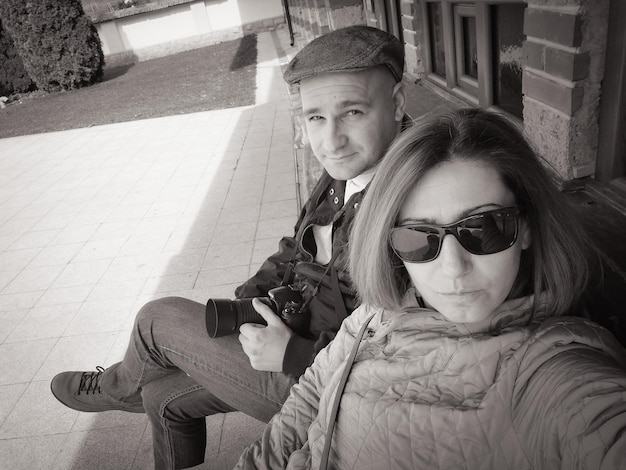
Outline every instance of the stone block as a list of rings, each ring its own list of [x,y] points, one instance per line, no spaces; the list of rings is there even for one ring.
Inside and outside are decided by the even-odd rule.
[[[416,31],[415,22],[414,18],[406,16],[402,16],[401,21],[402,26],[404,30]]]
[[[526,133],[550,168],[562,179],[566,181],[573,179],[573,170],[569,155],[569,145],[571,130],[571,117],[564,114],[545,104],[524,96],[523,107],[523,120]]]
[[[545,54],[545,71],[555,76],[573,81],[581,80],[587,77],[589,73],[589,67],[590,59],[589,52],[581,53],[574,53],[557,49],[546,47]]]
[[[544,70],[544,51],[545,47],[543,44],[532,42],[525,40],[523,46],[523,56],[524,64],[535,69],[540,70]]]
[[[577,15],[566,12],[559,12],[548,10],[532,8],[528,7],[525,11],[524,26],[524,33],[528,36],[535,37],[567,46],[576,47],[581,45],[582,38],[581,17]]]
[[[416,46],[418,46],[418,39],[416,33],[413,31],[409,31],[405,30],[403,33],[403,38],[405,43],[409,45]]]
[[[522,90],[523,94],[550,106],[571,116],[581,106],[584,94],[583,88],[577,87],[570,87],[556,81],[535,74],[526,69],[523,76]]]
[[[400,11],[402,15],[404,15],[413,17],[415,16],[416,4],[417,3],[412,0],[401,0],[400,7]]]

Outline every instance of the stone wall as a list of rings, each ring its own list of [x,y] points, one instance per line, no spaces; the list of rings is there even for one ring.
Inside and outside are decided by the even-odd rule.
[[[248,34],[275,29],[284,25],[285,21],[281,0],[267,0],[261,8],[256,0],[165,0],[160,3],[151,4],[140,8],[129,8],[101,15],[96,22],[96,27],[100,37],[107,67],[113,67],[164,56],[221,42],[236,39]]]
[[[609,0],[529,0],[524,21],[524,31],[527,37],[524,47],[524,57],[525,67],[523,79],[524,107],[524,125],[530,137],[561,178],[568,180],[593,175],[597,155],[601,84],[604,74],[604,61],[607,38]]]
[[[527,38],[524,44],[523,101],[523,116],[524,126],[530,138],[560,179],[566,181],[594,174],[597,154],[601,87],[604,74],[604,60],[607,39],[609,0],[528,0],[524,21],[524,32]],[[414,78],[421,78],[424,73],[424,41],[422,0],[400,0],[401,20],[406,53],[406,74]],[[364,0],[368,23],[376,27],[380,21],[380,13],[375,11],[384,2],[393,0]]]

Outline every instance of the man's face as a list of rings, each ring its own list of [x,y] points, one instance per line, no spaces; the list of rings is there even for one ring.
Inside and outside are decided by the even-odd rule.
[[[404,97],[401,82],[396,84],[390,73],[382,66],[368,71],[349,73],[332,73],[304,79],[301,83],[300,92],[308,137],[313,153],[331,176],[338,180],[349,180],[359,175],[377,163],[399,131],[404,112]]]

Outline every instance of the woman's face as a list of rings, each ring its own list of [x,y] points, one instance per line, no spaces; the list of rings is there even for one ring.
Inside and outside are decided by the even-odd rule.
[[[508,296],[518,273],[521,251],[530,246],[530,233],[526,224],[521,218],[517,240],[513,246],[498,253],[486,255],[474,255],[465,250],[454,236],[448,234],[444,237],[440,253],[436,259],[423,263],[404,263],[412,282],[428,306],[438,311],[451,322],[460,323],[478,322],[489,318]],[[409,194],[399,213],[399,225],[415,223],[426,223],[440,225],[450,224],[470,215],[494,209],[517,206],[514,195],[506,188],[495,170],[479,162],[457,160],[444,163],[427,172]]]

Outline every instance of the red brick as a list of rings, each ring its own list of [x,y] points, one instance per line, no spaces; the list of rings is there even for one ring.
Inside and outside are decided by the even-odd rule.
[[[574,53],[547,47],[545,53],[545,71],[555,76],[573,81],[585,79],[588,76],[589,70],[590,57],[588,52],[582,53]]]
[[[582,88],[578,87],[571,88],[557,82],[534,74],[525,70],[523,77],[522,91],[524,95],[534,99],[563,112],[569,115],[573,115],[581,106],[584,92]]]
[[[557,12],[539,9],[528,8],[525,10],[524,29],[524,33],[528,36],[544,39],[549,41],[568,46],[576,47],[581,45],[582,38],[581,21],[581,17],[578,15]]]
[[[544,70],[544,51],[545,45],[528,41],[524,41],[523,48],[523,64],[539,70]]]

